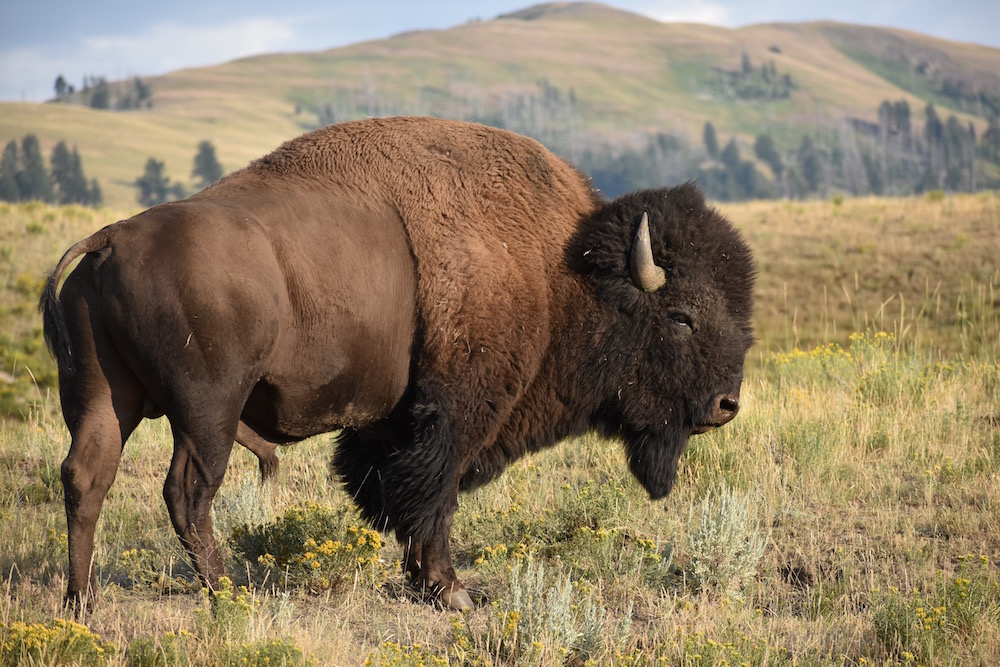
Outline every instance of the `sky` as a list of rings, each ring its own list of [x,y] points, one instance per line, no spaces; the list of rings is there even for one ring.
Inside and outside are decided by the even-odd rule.
[[[210,65],[260,53],[314,51],[392,36],[401,32],[420,29],[446,29],[474,19],[486,20],[538,3],[538,0],[427,1],[401,0],[174,0],[162,4],[128,0],[90,0],[81,3],[62,0],[0,0],[0,101],[42,101],[52,97],[54,80],[61,73],[72,86],[80,87],[85,76],[103,76],[111,80],[127,77],[156,75],[183,68]],[[826,20],[905,29],[948,39],[1000,48],[1000,0],[845,0],[820,2],[796,0],[604,0],[606,4],[666,22],[694,22],[734,28],[759,23]]]

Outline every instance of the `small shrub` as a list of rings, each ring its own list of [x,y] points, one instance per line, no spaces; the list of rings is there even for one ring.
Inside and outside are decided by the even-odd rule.
[[[497,615],[502,624],[502,633],[500,638],[511,653],[525,659],[531,664],[544,663],[546,657],[556,657],[559,662],[567,656],[580,635],[575,626],[573,598],[573,588],[568,577],[559,575],[555,584],[549,587],[545,585],[544,567],[541,562],[530,559],[515,561],[511,571],[509,594],[498,603]]]
[[[162,562],[162,556],[153,551],[141,548],[134,548],[122,552],[119,558],[119,565],[132,584],[134,588],[149,589],[159,595],[191,591],[193,584],[182,578],[174,576],[167,565]]]
[[[367,658],[363,664],[367,667],[447,667],[449,663],[448,659],[437,654],[419,645],[406,646],[390,642],[383,642],[380,647]]]
[[[560,556],[572,557],[568,554],[578,548],[581,535],[592,537],[597,534],[607,536],[610,530],[618,533],[617,526],[630,523],[627,517],[631,503],[623,486],[609,482],[596,483],[588,480],[581,484],[563,484],[551,504],[541,509],[523,506],[515,501],[502,511],[473,511],[462,514],[458,519],[463,522],[462,530],[469,534],[472,547],[470,556],[481,561],[500,555],[504,557],[518,553],[540,553],[545,557]],[[528,491],[518,488],[510,494],[516,498],[527,495]],[[512,471],[516,481],[524,472],[516,465]]]
[[[44,623],[31,623],[15,622],[9,625],[0,623],[0,664],[4,667],[15,667],[21,665],[70,665],[97,666],[106,664],[115,651],[113,645],[101,641],[100,637],[81,624],[61,619],[54,619]]]
[[[829,427],[820,421],[808,419],[791,423],[778,433],[773,453],[776,460],[781,461],[786,457],[792,460],[799,469],[807,469],[826,452],[826,443],[829,436]]]
[[[271,496],[271,486],[261,484],[255,472],[243,476],[239,483],[233,487],[227,486],[222,488],[213,502],[212,512],[213,524],[220,535],[231,535],[236,529],[251,529],[265,524],[273,519]]]
[[[183,632],[179,635],[172,632],[168,632],[157,638],[138,638],[131,641],[126,652],[126,656],[129,667],[178,667],[190,665],[193,661],[189,655],[187,644],[190,640],[190,633]]]
[[[260,603],[244,585],[236,589],[226,576],[219,580],[218,590],[212,591],[202,589],[207,605],[196,610],[196,624],[201,638],[206,641],[220,641],[228,642],[245,637],[254,616],[260,607]]]
[[[857,367],[858,379],[856,392],[858,400],[868,405],[878,406],[914,404],[921,399],[931,376],[915,354],[901,354],[895,335],[881,331],[874,333],[856,333],[851,335],[850,352]]]
[[[278,582],[285,587],[301,588],[311,592],[337,589],[347,581],[353,581],[356,576],[362,576],[377,586],[384,581],[388,567],[379,558],[382,541],[379,533],[364,527],[348,523],[348,513],[308,502],[304,507],[293,507],[275,521],[261,526],[243,526],[234,530],[232,540],[234,551],[246,562],[261,580]]]
[[[302,649],[287,639],[272,639],[255,642],[230,644],[207,644],[197,641],[190,633],[182,632],[178,634],[169,632],[158,638],[141,638],[131,641],[127,651],[128,666],[133,667],[186,667],[190,665],[211,665],[249,667],[309,667],[315,663],[304,656]]]
[[[529,558],[514,560],[510,570],[508,591],[491,605],[490,614],[485,624],[471,625],[468,616],[464,618],[465,624],[454,627],[452,652],[459,664],[476,664],[475,656],[503,657],[505,664],[548,665],[562,665],[573,650],[574,645],[581,636],[576,627],[573,587],[568,577],[560,575],[554,585],[546,587],[544,567],[539,561]]]
[[[788,649],[783,646],[774,646],[765,639],[752,637],[733,628],[729,628],[721,636],[711,637],[701,632],[695,632],[685,636],[681,647],[681,657],[679,664],[692,667],[703,665],[769,665],[773,666],[807,664],[796,661]]]
[[[725,595],[740,598],[743,587],[756,576],[757,566],[764,552],[769,534],[762,529],[758,520],[751,513],[752,498],[741,495],[724,484],[715,498],[708,492],[698,507],[699,520],[695,523],[695,508],[691,509],[689,517],[689,546],[691,555],[690,572],[696,590],[717,590]]]
[[[257,641],[251,640],[259,630],[257,621],[263,605],[246,587],[235,588],[229,579],[224,577],[215,591],[203,590],[204,604],[195,611],[195,632],[167,633],[160,637],[135,639],[130,644],[126,654],[130,667],[170,667],[196,664],[255,667],[306,667],[314,663],[303,655],[303,650],[288,639],[274,638]]]
[[[991,568],[987,556],[962,556],[955,573],[947,577],[942,571],[937,573],[933,587],[925,593],[914,591],[908,596],[893,588],[887,593],[874,592],[875,609],[873,619],[875,635],[887,652],[908,662],[915,660],[926,664],[933,663],[936,655],[947,654],[953,641],[959,637],[972,638],[981,624],[994,624],[1000,621],[1000,581],[995,570]]]
[[[235,646],[226,652],[226,661],[222,664],[251,667],[305,667],[313,665],[313,661],[306,658],[303,653],[302,649],[287,639],[270,639],[257,642]]]
[[[593,593],[587,597],[582,609],[582,622],[580,636],[576,645],[576,652],[585,663],[604,664],[610,656],[621,654],[631,635],[633,606],[630,601],[620,618],[610,628],[607,610],[599,597]]]
[[[657,589],[671,574],[672,549],[670,545],[661,550],[652,539],[634,536],[628,531],[621,528],[599,528],[595,530],[583,525],[560,551],[560,556],[569,564],[574,578],[580,578],[596,583],[609,577],[620,579],[625,578],[638,584],[649,584]]]
[[[507,590],[493,601],[485,614],[467,614],[453,624],[449,656],[454,664],[470,665],[499,664],[525,665],[605,664],[622,656],[631,635],[632,606],[631,602],[617,619],[610,615],[599,593],[585,580],[572,581],[570,575],[551,568],[554,573],[547,578],[545,566],[532,555],[510,559]]]

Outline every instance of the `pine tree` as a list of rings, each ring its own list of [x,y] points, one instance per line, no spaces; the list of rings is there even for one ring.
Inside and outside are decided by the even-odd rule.
[[[34,199],[49,202],[54,201],[52,184],[45,166],[39,142],[36,136],[29,134],[23,138],[21,148],[21,161],[17,176],[17,181],[21,199],[27,200]]]
[[[72,194],[73,201],[76,203],[87,204],[91,203],[90,201],[88,183],[83,171],[81,158],[75,145],[71,152],[70,159],[70,172],[71,176],[70,187]]]
[[[767,164],[773,173],[776,179],[781,179],[782,173],[784,168],[780,154],[777,149],[773,140],[769,134],[762,134],[757,137],[754,147],[757,158]]]
[[[987,129],[981,137],[981,146],[986,159],[996,162],[1000,162],[1000,119],[994,114],[989,120]]]
[[[726,145],[723,150],[720,158],[724,165],[731,170],[735,171],[738,167],[741,160],[739,148],[734,139],[731,139]]]
[[[57,199],[59,203],[64,204],[74,202],[72,188],[74,179],[71,154],[64,141],[60,141],[53,149],[50,160],[51,177],[57,191]]]
[[[136,98],[136,107],[141,108],[144,106],[152,107],[152,95],[151,88],[137,76],[133,80]]]
[[[99,77],[93,83],[89,104],[91,108],[105,110],[111,108],[111,90],[107,80],[103,77]]]
[[[205,140],[198,144],[198,151],[194,159],[194,164],[192,172],[192,177],[198,179],[198,184],[199,190],[207,187],[221,178],[223,174],[223,168],[216,158],[215,148],[211,141]]]
[[[96,179],[92,179],[88,191],[88,204],[95,207],[101,206],[103,203],[103,194],[98,182]]]
[[[808,192],[814,192],[818,190],[822,174],[822,163],[818,152],[809,136],[804,135],[797,154],[799,171]]]
[[[0,163],[0,200],[13,202],[21,200],[20,191],[17,178],[18,166],[18,151],[16,141],[12,140],[5,147]]]
[[[165,174],[165,166],[163,162],[151,157],[146,162],[143,175],[136,180],[135,185],[140,189],[136,199],[141,206],[150,207],[167,202],[170,194],[169,180]]]
[[[60,204],[68,204],[73,203],[88,204],[92,203],[90,189],[82,168],[82,162],[75,146],[71,152],[66,146],[65,142],[61,141],[54,148],[50,159],[52,179],[57,189],[57,199]]]
[[[703,132],[703,139],[704,145],[710,157],[717,158],[719,153],[719,148],[717,135],[714,127],[711,122],[706,122]]]

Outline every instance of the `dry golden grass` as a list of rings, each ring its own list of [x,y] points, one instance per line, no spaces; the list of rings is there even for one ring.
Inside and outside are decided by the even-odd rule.
[[[835,199],[820,201],[763,201],[720,207],[745,233],[754,249],[759,267],[757,321],[762,351],[786,350],[797,345],[808,347],[831,340],[844,344],[850,334],[874,326],[892,331],[926,351],[974,351],[980,344],[998,350],[995,327],[997,301],[1000,297],[1000,265],[997,258],[1000,247],[1000,196],[992,191],[971,195],[944,196],[937,192],[925,197]]]

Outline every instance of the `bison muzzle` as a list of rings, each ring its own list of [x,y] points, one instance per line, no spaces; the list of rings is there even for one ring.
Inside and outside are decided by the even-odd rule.
[[[45,334],[59,364],[61,408],[73,441],[62,467],[69,540],[68,602],[88,606],[97,588],[92,560],[96,520],[117,470],[125,441],[143,418],[167,416],[175,446],[163,490],[172,525],[205,585],[212,587],[226,571],[213,534],[210,508],[236,440],[257,454],[265,477],[276,469],[275,446],[340,429],[333,467],[365,517],[381,530],[393,531],[404,548],[403,564],[415,583],[438,594],[445,605],[459,609],[472,604],[452,565],[448,540],[459,493],[495,478],[509,462],[573,434],[594,430],[623,442],[630,469],[654,499],[669,493],[689,437],[726,423],[737,414],[744,357],[753,340],[750,324],[754,270],[748,245],[692,184],[602,200],[579,172],[532,140],[485,126],[425,118],[387,118],[344,123],[305,134],[187,200],[161,205],[103,229],[69,249],[55,268],[41,298]],[[56,295],[60,276],[80,256],[81,260]]]

